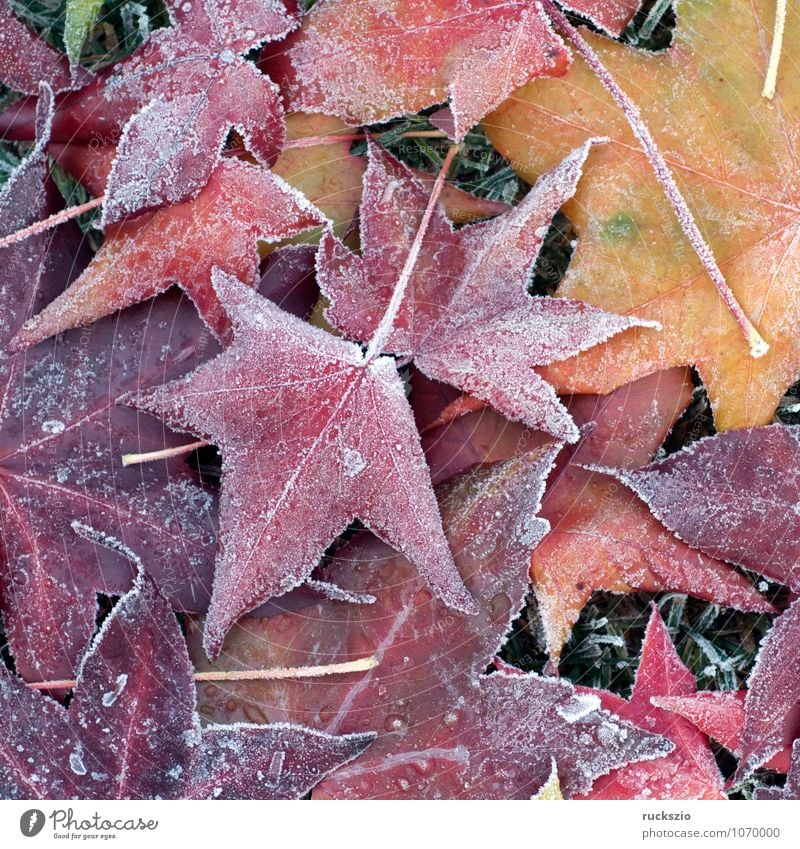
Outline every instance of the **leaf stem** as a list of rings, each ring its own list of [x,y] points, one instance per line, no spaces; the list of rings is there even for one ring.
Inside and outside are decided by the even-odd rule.
[[[101,196],[78,206],[70,207],[52,215],[43,220],[6,236],[0,239],[0,249],[4,248],[46,231],[75,218],[102,205],[105,198]]]
[[[784,34],[787,10],[786,0],[776,0],[776,14],[773,33],[773,37],[767,71],[762,92],[762,96],[768,99],[772,99],[776,91],[777,74],[782,51],[783,38]]]
[[[433,213],[444,186],[447,174],[455,156],[460,149],[460,145],[452,145],[446,155],[435,181],[419,226],[387,308],[365,352],[364,361],[366,365],[379,356],[387,339],[391,332],[420,252]]]
[[[552,0],[541,0],[543,6],[555,24],[570,41],[620,107],[652,167],[656,177],[661,184],[683,230],[700,260],[741,329],[748,344],[751,356],[756,359],[767,353],[769,346],[746,315],[726,281],[708,244],[702,235],[690,209],[652,135],[642,119],[639,109],[616,82],[611,74],[591,47]]]
[[[122,465],[125,467],[132,465],[145,463],[162,459],[167,459],[185,454],[203,447],[207,446],[209,442],[201,440],[173,448],[150,452],[135,454],[126,454],[122,455]]]
[[[319,666],[291,667],[280,667],[258,670],[242,670],[197,672],[192,676],[196,683],[211,682],[268,680],[300,679],[355,672],[368,671],[378,666],[379,660],[373,655],[358,660]],[[41,682],[27,682],[27,686],[35,690],[72,689],[77,685],[77,679],[61,679]]]

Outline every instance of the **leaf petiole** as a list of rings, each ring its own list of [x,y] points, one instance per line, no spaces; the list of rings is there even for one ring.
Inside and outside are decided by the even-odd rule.
[[[243,670],[196,672],[193,676],[195,683],[212,682],[270,680],[299,679],[321,677],[329,675],[368,671],[377,667],[380,661],[373,655],[358,660],[319,666],[291,667],[277,667],[259,670]],[[39,690],[72,689],[78,682],[74,679],[61,679],[41,682],[26,682],[30,688]]]

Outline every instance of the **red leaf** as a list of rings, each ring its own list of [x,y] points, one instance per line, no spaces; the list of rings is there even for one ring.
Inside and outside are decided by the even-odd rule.
[[[240,131],[250,151],[266,166],[276,158],[284,141],[283,114],[277,87],[241,56],[269,40],[280,38],[296,26],[296,18],[275,0],[234,0],[221,4],[212,0],[197,0],[189,6],[176,2],[169,3],[173,27],[156,30],[134,54],[115,65],[110,74],[95,84],[60,101],[54,125],[54,140],[67,143],[93,141],[105,144],[121,141],[108,184],[102,222],[105,227],[139,211],[186,200],[199,194],[216,167],[225,140],[232,127]],[[9,137],[26,137],[25,105],[14,104],[8,111],[3,128]]]
[[[239,617],[271,597],[282,595],[305,581],[329,545],[357,516],[386,541],[407,554],[441,597],[458,610],[474,606],[455,568],[441,528],[441,522],[414,422],[393,362],[388,357],[367,361],[358,346],[338,339],[288,315],[233,278],[215,272],[214,284],[234,326],[234,342],[221,356],[184,379],[134,399],[138,407],[164,417],[170,426],[189,431],[220,446],[224,457],[220,552],[206,630],[206,646],[211,655],[217,654],[225,634]]]
[[[267,170],[237,161],[222,161],[206,187],[197,198],[120,225],[112,231],[88,268],[65,293],[23,326],[8,349],[16,352],[69,328],[87,325],[103,316],[147,299],[177,283],[191,297],[205,321],[218,337],[225,337],[231,328],[210,283],[212,267],[218,267],[252,284],[257,280],[259,257],[255,240],[275,242],[324,222],[319,212],[301,196]]]
[[[689,544],[712,556],[739,564],[796,589],[800,589],[800,525],[797,508],[800,497],[800,427],[776,425],[724,432],[697,442],[678,453],[642,469],[612,472],[644,500],[657,518]]]
[[[735,779],[742,780],[800,736],[800,602],[796,602],[777,619],[762,644],[757,660],[748,680],[748,688],[745,700],[745,719],[742,733],[741,756]]]
[[[658,756],[666,751],[663,742],[597,709],[596,700],[581,698],[570,684],[533,675],[481,674],[504,640],[527,591],[526,563],[547,526],[535,517],[554,452],[552,447],[465,476],[437,489],[444,523],[461,574],[479,605],[476,616],[458,615],[433,598],[411,563],[365,533],[341,550],[326,574],[350,592],[372,592],[378,600],[370,606],[324,601],[300,611],[239,623],[224,645],[224,665],[238,667],[327,663],[375,652],[381,663],[368,673],[312,682],[237,682],[223,691],[212,684],[201,689],[201,713],[215,720],[301,721],[333,733],[376,728],[379,738],[359,763],[339,771],[319,787],[319,796],[401,798],[529,798],[549,776],[554,754],[565,794],[587,789],[595,776],[631,760]]]
[[[405,298],[384,349],[404,357],[413,357],[417,367],[429,377],[446,382],[492,405],[505,416],[573,442],[578,433],[551,387],[535,374],[532,367],[564,358],[604,340],[637,322],[563,299],[529,297],[525,290],[528,276],[554,214],[573,193],[591,144],[587,144],[542,178],[519,206],[491,221],[454,231],[439,207],[435,210]],[[408,169],[372,143],[361,208],[361,256],[357,256],[328,233],[320,245],[319,285],[331,302],[325,318],[352,338],[364,341],[372,336],[389,302],[430,195]]]
[[[655,697],[690,695],[696,691],[695,679],[678,657],[658,609],[654,606],[643,644],[641,658],[631,699],[627,701],[612,693],[579,687],[578,692],[598,695],[604,707],[637,726],[662,735],[675,743],[674,751],[664,757],[623,767],[599,778],[586,799],[724,799],[722,779],[705,735],[690,722],[654,705],[652,701]]]
[[[772,607],[752,586],[751,582],[724,563],[702,554],[666,530],[633,493],[596,468],[611,465],[633,470],[651,459],[692,395],[688,370],[677,368],[646,377],[605,396],[576,396],[567,407],[577,423],[584,426],[580,444],[564,450],[544,501],[542,513],[553,528],[532,556],[531,573],[543,623],[549,653],[557,660],[579,615],[593,592],[677,591],[743,610],[773,611]],[[634,471],[619,474],[639,474]]]
[[[698,729],[730,750],[737,758],[741,756],[741,740],[745,717],[745,707],[746,689],[737,691],[702,691],[691,695],[656,697],[652,699],[654,705],[677,714],[693,723]],[[791,748],[789,743],[763,766],[784,773],[789,769],[791,752]]]
[[[87,69],[77,68],[72,75],[67,57],[41,39],[14,14],[8,0],[0,0],[0,82],[15,91],[30,95],[39,95],[39,83],[45,82],[56,92],[79,88],[92,80],[93,76]]]
[[[3,544],[0,578],[3,619],[19,673],[36,680],[70,677],[95,625],[96,592],[117,593],[129,589],[131,564],[117,553],[76,536],[71,525],[76,521],[131,545],[146,558],[172,603],[185,610],[203,611],[207,602],[214,545],[213,497],[179,459],[143,469],[122,469],[121,450],[141,439],[152,445],[174,446],[178,441],[153,423],[112,403],[118,394],[178,376],[203,359],[203,341],[210,354],[214,346],[190,308],[172,297],[126,315],[120,322],[109,319],[84,332],[68,334],[62,341],[13,358],[0,357],[0,491]],[[0,250],[0,346],[12,336],[33,307],[52,298],[65,284],[64,275],[81,266],[80,235],[70,224],[52,234],[40,234]],[[46,185],[47,95],[40,102],[40,141],[0,193],[0,233],[11,232],[52,212],[55,189]]]
[[[140,577],[132,589],[117,605],[83,660],[73,698],[67,710],[2,669],[0,680],[0,791],[5,799],[124,799],[229,798],[284,799],[301,797],[333,769],[357,757],[369,745],[371,734],[335,737],[298,726],[280,725],[201,728],[196,711],[192,670],[178,623],[151,579]]]
[[[352,125],[385,121],[450,99],[457,139],[463,138],[467,131],[523,83],[542,74],[561,75],[569,63],[569,52],[552,28],[539,3],[526,0],[504,0],[488,3],[477,0],[429,0],[424,5],[399,2],[378,5],[368,0],[327,0],[317,3],[305,17],[301,28],[278,46],[266,49],[264,66],[279,83],[290,109],[336,115]]]

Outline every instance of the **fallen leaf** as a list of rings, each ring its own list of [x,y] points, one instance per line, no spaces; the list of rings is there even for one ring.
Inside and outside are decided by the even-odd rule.
[[[505,416],[573,442],[578,433],[551,387],[539,378],[532,367],[567,357],[630,327],[630,321],[593,309],[579,302],[529,296],[526,292],[527,279],[553,216],[574,191],[591,145],[586,143],[545,176],[519,206],[493,220],[454,231],[439,208],[434,212],[397,318],[383,350],[413,361],[426,376],[446,382],[490,404]],[[317,280],[330,305],[324,315],[334,327],[360,342],[372,337],[387,307],[410,251],[430,195],[405,166],[372,143],[361,206],[361,256],[357,256],[329,234],[322,238]]]
[[[696,365],[708,390],[719,430],[769,423],[784,390],[800,377],[800,351],[796,333],[800,308],[794,285],[800,259],[797,152],[800,135],[800,98],[791,82],[791,68],[800,63],[800,15],[789,9],[777,95],[772,102],[761,96],[767,48],[767,31],[772,29],[774,3],[760,0],[745,4],[726,0],[713,5],[690,3],[681,5],[671,47],[657,56],[587,34],[587,39],[621,87],[631,95],[662,151],[735,296],[771,347],[767,355],[755,361],[739,328],[689,244],[627,122],[586,63],[577,60],[563,80],[537,80],[520,90],[487,119],[485,126],[494,145],[530,183],[588,137],[607,135],[611,140],[592,157],[574,199],[565,210],[578,231],[577,248],[558,294],[592,303],[619,314],[658,320],[664,328],[660,334],[633,330],[595,350],[542,370],[560,392],[606,393],[641,376],[675,365]]]
[[[211,285],[211,269],[216,266],[254,285],[258,275],[259,257],[256,240],[275,242],[325,221],[308,201],[267,170],[231,159],[222,162],[198,197],[114,227],[86,271],[64,293],[23,326],[8,349],[16,352],[66,329],[86,325],[99,318],[150,298],[177,283],[191,298],[215,335],[225,338],[230,327]]]
[[[693,443],[680,452],[640,469],[611,471],[615,476],[644,500],[657,518],[690,545],[712,556],[738,564],[796,589],[800,588],[800,526],[797,507],[800,497],[800,427],[773,425],[723,433]]]
[[[71,523],[78,521],[139,550],[174,605],[183,610],[203,611],[207,603],[215,543],[214,496],[180,460],[170,460],[141,469],[122,469],[121,450],[143,440],[151,447],[172,447],[180,441],[144,417],[114,405],[116,395],[178,376],[213,352],[215,346],[188,305],[173,297],[140,307],[117,320],[110,317],[86,331],[70,333],[55,345],[42,346],[13,358],[0,353],[0,529],[3,541],[0,571],[3,620],[18,672],[30,680],[71,677],[95,625],[96,592],[115,593],[127,591],[132,577],[130,563],[113,550],[99,547],[75,534]],[[80,233],[71,223],[52,234],[43,233],[0,250],[0,345],[7,341],[33,309],[51,299],[83,264]],[[40,141],[0,192],[0,233],[11,232],[54,211],[55,187],[45,182],[48,171],[46,155],[49,95],[40,100]]]
[[[558,758],[558,774],[565,796],[588,789],[594,777],[631,760],[656,757],[670,749],[659,738],[638,730],[600,709],[598,699],[581,697],[569,683],[522,672],[482,674],[507,637],[510,625],[525,600],[528,555],[546,530],[546,523],[535,517],[555,450],[552,446],[511,461],[478,470],[437,489],[444,523],[461,574],[479,606],[477,615],[458,615],[432,596],[410,562],[373,537],[362,533],[340,552],[326,572],[330,580],[351,591],[374,593],[377,602],[367,606],[325,601],[293,613],[243,621],[229,635],[216,668],[327,663],[374,651],[381,663],[368,673],[315,682],[248,682],[200,686],[201,715],[216,721],[299,721],[333,733],[375,728],[379,737],[359,763],[339,771],[315,791],[320,798],[530,798],[550,776],[553,756]],[[196,629],[189,638],[199,663],[203,663]]]
[[[458,139],[517,87],[538,74],[562,74],[569,61],[568,50],[554,32],[539,2],[509,0],[487,3],[480,0],[429,0],[425,7],[396,0],[379,6],[366,0],[328,0],[316,4],[304,18],[301,28],[274,48],[265,48],[262,66],[278,83],[290,109],[335,115],[353,126],[383,121],[450,99]]]
[[[752,587],[752,582],[721,562],[719,550],[698,551],[692,538],[685,536],[669,521],[662,525],[660,511],[654,516],[631,491],[601,470],[606,466],[620,466],[620,479],[639,476],[638,467],[650,461],[691,397],[691,377],[686,369],[676,368],[645,377],[604,397],[577,396],[566,406],[584,434],[577,445],[563,450],[544,500],[542,513],[553,529],[532,554],[531,575],[543,623],[548,653],[555,662],[588,600],[594,591],[622,593],[671,591],[685,593],[741,610],[773,611],[772,605]],[[703,486],[698,481],[690,494],[683,492],[683,507],[693,497],[703,498]],[[667,528],[678,530],[676,537]]]
[[[748,678],[745,702],[745,719],[742,732],[741,755],[734,781],[743,780],[754,770],[769,760],[800,735],[800,602],[796,602],[777,618],[763,642],[755,665]]]
[[[0,82],[16,92],[38,96],[40,83],[47,83],[53,91],[58,92],[80,87],[92,81],[92,74],[84,68],[76,68],[73,77],[66,57],[44,41],[15,15],[8,0],[0,0]],[[35,130],[35,117],[31,109],[31,129]]]
[[[140,576],[133,589],[120,600],[83,658],[69,709],[27,686],[4,669],[0,671],[0,791],[6,799],[293,799],[304,795],[328,773],[355,758],[370,744],[372,734],[335,736],[292,725],[219,727],[200,728],[190,664],[183,637],[171,610],[150,579]]]
[[[130,399],[138,408],[163,417],[172,428],[186,430],[219,446],[223,456],[220,550],[204,640],[210,656],[216,656],[226,633],[239,617],[270,598],[283,595],[306,580],[328,546],[356,517],[412,560],[436,592],[454,609],[471,609],[474,605],[452,562],[410,408],[393,361],[385,357],[367,360],[358,346],[336,338],[288,315],[235,279],[215,271],[213,283],[234,327],[233,342],[222,355],[184,379]]]
[[[745,718],[745,709],[746,689],[736,691],[701,691],[691,695],[653,697],[652,701],[655,706],[673,712],[690,721],[702,732],[725,747],[737,758],[741,757],[741,741]],[[780,772],[787,772],[790,764],[791,748],[788,744],[770,760],[764,764],[765,768],[773,769]]]
[[[662,735],[676,744],[674,750],[662,758],[628,765],[599,778],[585,798],[594,799],[637,799],[641,800],[690,799],[725,799],[722,779],[706,736],[690,722],[652,704],[654,697],[689,695],[697,691],[694,677],[680,660],[657,608],[654,606],[642,647],[641,657],[631,698],[627,701],[610,692],[579,687],[577,692],[598,697],[604,708],[613,712],[634,725]]]

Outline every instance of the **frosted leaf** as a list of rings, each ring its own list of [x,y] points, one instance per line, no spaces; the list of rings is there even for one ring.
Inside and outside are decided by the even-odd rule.
[[[577,150],[541,180],[520,205],[493,220],[454,231],[440,208],[435,213],[393,330],[385,346],[386,352],[413,357],[417,368],[431,378],[447,382],[494,407],[506,417],[573,442],[578,433],[552,388],[533,371],[533,367],[568,357],[641,322],[605,313],[578,302],[527,296],[526,282],[553,215],[573,194],[592,142]],[[326,319],[353,339],[369,340],[388,304],[430,195],[406,167],[372,143],[360,214],[362,257],[356,256],[329,233],[322,239],[318,263],[320,287],[331,302],[326,312]]]
[[[683,696],[657,696],[650,699],[654,705],[677,714],[688,720],[705,734],[723,745],[738,758],[742,755],[741,742],[745,719],[745,709],[746,689],[736,691],[700,691],[694,694]],[[764,764],[766,768],[786,773],[789,768],[791,751],[791,735],[794,729],[788,729],[785,746]]]
[[[639,470],[613,472],[641,497],[659,520],[689,544],[712,556],[736,563],[794,588],[800,588],[800,525],[795,507],[800,501],[800,427],[775,425],[725,432],[696,442],[674,455]]]
[[[106,200],[102,221],[107,226],[139,211],[190,198],[198,194],[217,162],[229,131],[236,127],[251,153],[265,166],[274,162],[284,141],[283,112],[276,86],[242,55],[267,41],[281,38],[298,24],[283,3],[272,0],[230,0],[224,3],[202,0],[186,12],[173,6],[171,17],[173,26],[156,30],[132,55],[115,64],[109,74],[59,103],[54,126],[54,141],[112,144],[121,136],[121,145],[105,192]],[[26,102],[9,109],[9,129],[25,139]],[[53,50],[30,35],[31,46],[40,51]],[[19,59],[6,71],[13,77],[15,66],[28,64]],[[89,75],[77,72],[84,84]]]
[[[725,799],[723,781],[706,736],[690,722],[656,706],[658,699],[664,697],[687,696],[696,693],[696,680],[681,661],[655,604],[643,641],[641,657],[631,698],[627,701],[610,692],[578,687],[579,692],[599,697],[603,706],[634,725],[662,735],[674,744],[674,749],[663,757],[622,767],[599,779],[584,798],[595,799]]]
[[[257,279],[259,257],[256,240],[275,242],[322,223],[324,217],[306,200],[269,171],[229,159],[220,163],[205,188],[195,200],[187,201],[119,226],[106,240],[86,270],[70,288],[26,324],[13,340],[12,349],[20,350],[63,330],[91,323],[101,317],[149,298],[177,284],[190,296],[214,334],[225,337],[231,327],[211,285],[211,269],[216,266],[254,285]],[[181,245],[181,251],[173,250],[176,243]]]
[[[187,378],[132,399],[139,408],[162,416],[170,426],[201,435],[220,447],[224,461],[220,525],[221,545],[216,567],[214,592],[206,626],[206,647],[216,655],[226,632],[241,615],[303,583],[335,537],[357,516],[414,561],[435,590],[453,607],[463,609],[473,604],[452,563],[412,415],[393,361],[383,357],[366,364],[360,349],[294,318],[234,279],[216,271],[214,284],[234,326],[234,341],[220,357]]]
[[[476,0],[442,0],[422,6],[408,3],[376,3],[365,0],[329,0],[312,8],[303,20],[303,27],[275,48],[265,50],[267,70],[280,85],[292,110],[330,113],[353,125],[385,121],[450,99],[455,122],[455,134],[458,139],[519,86],[538,74],[562,74],[570,59],[562,40],[554,33],[540,4],[510,0],[489,4]]]
[[[70,71],[69,64],[65,56],[40,38],[15,15],[8,0],[0,0],[0,81],[14,91],[37,96],[40,83],[45,82],[56,92],[77,88],[91,82],[93,75],[84,68],[76,68],[73,75]]]
[[[656,55],[587,31],[582,34],[610,74],[633,99],[641,117],[663,154],[736,299],[770,345],[769,355],[754,361],[749,345],[667,203],[663,189],[622,111],[587,62],[575,62],[560,80],[540,79],[518,91],[487,118],[484,126],[496,151],[530,184],[576,146],[601,131],[611,137],[606,151],[591,160],[567,213],[579,237],[567,273],[559,285],[558,296],[582,300],[610,312],[659,320],[662,332],[619,334],[602,347],[542,368],[542,376],[562,393],[605,394],[648,374],[676,365],[695,365],[708,392],[718,430],[769,424],[781,397],[800,375],[800,303],[795,282],[800,274],[800,172],[795,161],[800,139],[800,109],[791,94],[791,68],[800,64],[800,16],[787,14],[777,102],[761,96],[776,8],[773,0],[716,0],[712,16],[702,4],[686,3],[679,8],[670,46]]]
[[[15,509],[3,509],[0,520],[4,548],[0,574],[3,619],[18,671],[31,679],[73,678],[75,665],[95,626],[96,592],[121,593],[129,588],[133,572],[127,559],[73,532],[74,521],[123,541],[140,552],[177,608],[200,612],[207,605],[215,543],[213,501],[198,503],[204,494],[194,473],[179,459],[142,469],[122,469],[119,454],[147,440],[149,446],[175,446],[180,440],[164,433],[163,428],[113,404],[114,396],[180,374],[214,352],[214,345],[190,306],[171,296],[84,331],[67,334],[56,346],[46,346],[19,357],[0,356],[0,498]],[[52,234],[43,234],[0,250],[0,344],[5,345],[33,309],[57,295],[86,262],[80,231],[69,223]],[[50,120],[50,98],[46,90],[40,102],[40,140],[0,193],[0,234],[14,231],[55,211],[55,196],[43,187],[48,165],[44,152]]]
[[[241,682],[200,688],[201,712],[215,722],[304,720],[333,733],[378,729],[378,739],[358,761],[339,770],[319,787],[317,795],[350,798],[529,797],[548,776],[553,751],[571,752],[573,741],[590,755],[588,763],[568,757],[564,767],[565,788],[571,792],[590,783],[592,776],[637,757],[652,757],[668,751],[671,745],[595,709],[570,725],[555,709],[587,702],[571,686],[520,673],[519,684],[480,675],[503,642],[525,599],[531,542],[514,532],[519,513],[537,513],[555,450],[548,447],[511,461],[479,469],[437,488],[447,535],[460,573],[480,608],[475,616],[458,615],[434,597],[411,563],[365,532],[337,553],[325,576],[352,592],[372,592],[377,600],[368,609],[326,599],[294,613],[241,621],[225,642],[222,664],[248,667],[334,662],[374,651],[381,663],[365,674],[327,681]],[[191,629],[195,656],[202,660],[198,631]],[[586,733],[594,743],[582,745],[578,737]]]
[[[692,396],[691,377],[687,369],[677,368],[647,376],[606,396],[576,396],[567,405],[584,436],[577,446],[564,449],[541,512],[554,528],[532,555],[531,572],[550,657],[557,660],[578,617],[593,592],[678,591],[738,609],[771,612],[773,606],[752,587],[752,582],[721,561],[698,551],[666,530],[634,494],[597,466],[616,465],[628,470],[619,474],[639,475],[637,469],[650,461]],[[513,447],[513,433],[507,437]]]
[[[795,601],[774,623],[761,645],[758,657],[748,680],[748,688],[745,700],[745,715],[741,741],[742,753],[735,779],[742,780],[800,736],[800,602]]]
[[[69,709],[28,687],[5,670],[0,670],[0,786],[4,798],[47,799],[148,799],[219,798],[290,799],[304,795],[330,771],[358,756],[369,744],[373,735],[364,734],[336,737],[297,726],[242,726],[201,730],[196,708],[192,671],[182,635],[169,606],[150,579],[140,575],[133,589],[120,600],[84,657]],[[20,747],[31,756],[25,760],[15,756]],[[278,763],[275,758],[276,750],[284,756]]]

